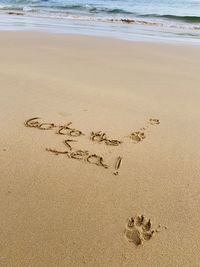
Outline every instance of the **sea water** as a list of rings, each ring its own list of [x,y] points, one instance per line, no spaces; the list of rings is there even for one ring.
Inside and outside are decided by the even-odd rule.
[[[200,41],[200,0],[108,0],[26,0],[0,0],[0,29],[45,30],[57,32],[76,33],[110,36],[128,39],[166,39],[187,40]]]

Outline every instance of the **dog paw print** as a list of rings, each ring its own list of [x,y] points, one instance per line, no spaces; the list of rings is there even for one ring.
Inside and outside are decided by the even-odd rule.
[[[160,120],[159,119],[155,119],[151,118],[150,117],[149,122],[151,125],[156,125],[160,124]]]
[[[145,133],[141,131],[135,131],[137,132],[132,132],[130,136],[130,137],[135,143],[139,143],[140,142],[144,139],[146,138]]]
[[[145,215],[140,215],[138,216],[129,218],[126,225],[125,234],[126,239],[130,242],[132,242],[137,246],[143,244],[143,242],[150,240],[156,231],[152,229],[152,223],[150,219],[148,220],[143,216]]]

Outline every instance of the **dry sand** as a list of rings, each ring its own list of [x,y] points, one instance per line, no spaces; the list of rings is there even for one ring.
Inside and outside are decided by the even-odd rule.
[[[200,48],[196,46],[168,44],[129,42],[99,38],[29,33],[2,33],[0,35],[0,120],[1,124],[0,147],[0,267],[69,267],[90,266],[117,267],[126,266],[149,267],[200,267],[200,226],[200,106]],[[67,154],[57,155],[44,149],[49,148],[65,151],[69,148],[62,143],[66,139],[78,140],[69,144],[76,150],[81,149],[102,156],[109,169],[82,160],[69,159]],[[25,127],[24,122],[31,117],[41,117],[40,122],[49,122],[60,126],[71,121],[73,127],[82,131],[85,135],[77,137],[55,134],[59,127],[47,130]],[[160,223],[159,232],[154,234],[152,238],[137,246],[140,223],[130,231],[124,229],[133,227],[130,220],[127,227],[127,219],[141,214],[151,219],[153,229],[157,229]],[[106,133],[108,138],[124,141],[118,146],[112,146],[90,140],[90,132],[100,130]],[[144,127],[145,138],[137,143],[129,137],[131,133],[139,130]],[[113,175],[116,159],[120,156],[122,160],[118,175]],[[154,125],[147,123],[150,118],[160,119],[160,124]],[[137,141],[139,137],[131,136]]]

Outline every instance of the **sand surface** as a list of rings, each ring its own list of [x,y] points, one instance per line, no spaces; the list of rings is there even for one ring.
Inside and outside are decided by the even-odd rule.
[[[96,267],[124,267],[128,266],[147,267],[200,267],[200,226],[200,105],[200,48],[196,46],[152,43],[127,42],[110,39],[30,33],[2,33],[0,35],[0,120],[1,124],[0,145],[0,267],[77,267],[81,266]],[[127,225],[128,218],[144,214],[151,222],[151,228],[157,230],[149,240],[145,240],[137,247],[138,235],[143,235],[141,222],[132,228],[131,219]],[[73,151],[81,150],[89,150],[89,155],[98,154],[109,167],[102,166],[100,158],[83,157],[79,160],[70,157]],[[102,131],[106,133],[106,139],[100,142],[90,140],[92,132]],[[25,127],[24,122],[33,117],[42,118],[32,127]],[[64,135],[56,134],[62,125],[72,121],[71,128],[63,130]],[[122,163],[118,171],[119,175],[114,175],[116,159],[122,157]],[[106,140],[116,139],[123,142],[117,146],[110,146]],[[39,129],[41,123],[53,123],[51,130]],[[74,128],[85,134],[77,137],[69,136]],[[45,149],[46,147],[69,153],[57,155]],[[62,142],[67,139],[78,140],[70,143],[72,151]],[[159,119],[160,123],[153,125],[148,122],[150,118]],[[133,133],[139,131],[144,133],[141,139]]]

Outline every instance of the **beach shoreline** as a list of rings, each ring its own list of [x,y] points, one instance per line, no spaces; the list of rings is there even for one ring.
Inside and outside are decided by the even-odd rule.
[[[6,267],[58,267],[96,266],[105,267],[112,266],[117,267],[134,265],[140,267],[198,267],[200,259],[199,252],[199,203],[200,147],[198,137],[200,133],[199,120],[200,49],[197,45],[144,42],[130,42],[108,38],[73,35],[27,32],[0,32],[0,118],[1,124],[0,147],[0,244],[1,248],[0,265]],[[143,225],[143,216],[150,222]],[[38,118],[27,122],[34,117]]]
[[[0,13],[0,31],[3,31],[36,32],[56,34],[79,35],[106,38],[104,37],[128,41],[151,42],[174,43],[182,43],[195,44],[199,45],[200,39],[200,29],[198,23],[195,27],[188,24],[186,28],[182,26],[165,25],[160,22],[143,21],[142,19],[133,20],[124,18],[97,19],[93,18],[81,18],[74,16],[55,17],[51,16],[27,14],[15,10]]]

